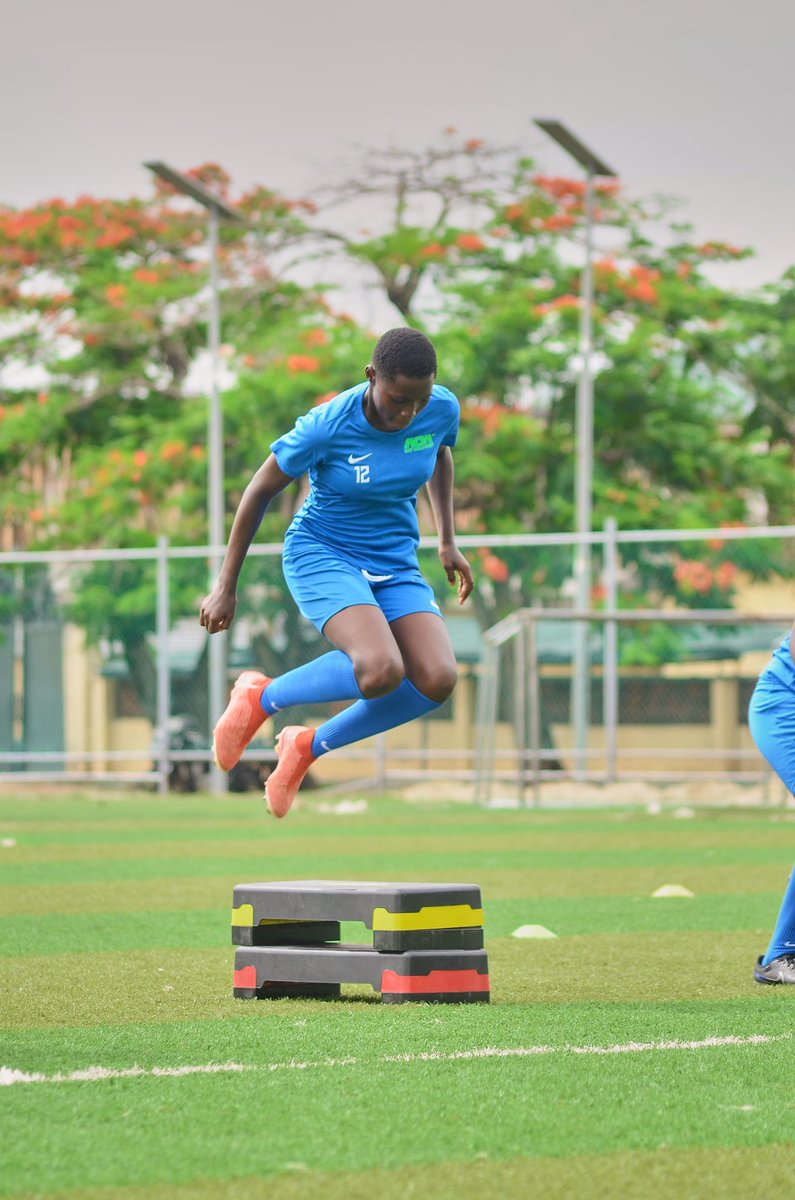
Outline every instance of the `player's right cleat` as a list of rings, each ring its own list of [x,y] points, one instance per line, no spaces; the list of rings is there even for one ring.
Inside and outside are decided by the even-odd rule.
[[[754,978],[756,982],[766,984],[795,984],[795,955],[785,955],[774,959],[766,965],[762,965],[763,955],[758,958],[754,972]]]
[[[224,771],[230,771],[239,761],[245,749],[269,715],[261,706],[262,691],[272,682],[270,678],[257,671],[245,671],[236,680],[226,709],[215,726],[213,738],[213,750],[215,763]]]
[[[265,795],[266,806],[271,815],[278,818],[286,816],[305,777],[316,756],[311,753],[315,730],[300,726],[287,726],[277,735],[276,746],[278,761],[276,768],[266,780]]]

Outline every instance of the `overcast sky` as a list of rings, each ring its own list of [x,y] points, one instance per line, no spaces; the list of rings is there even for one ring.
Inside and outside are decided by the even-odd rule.
[[[357,160],[359,148],[387,143],[423,148],[450,124],[470,136],[523,145],[549,173],[571,172],[571,162],[530,123],[535,115],[563,121],[619,172],[631,193],[672,192],[686,200],[682,213],[700,235],[756,247],[757,260],[724,268],[723,283],[743,287],[771,279],[795,261],[795,153],[793,146],[795,3],[791,0],[458,0],[241,0],[228,7],[208,0],[137,0],[125,6],[102,0],[0,0],[4,44],[0,81],[3,121],[0,202],[19,206],[55,196],[143,194],[151,187],[143,160],[160,158],[181,169],[212,159],[225,165],[241,190],[259,182],[296,196],[340,174],[340,163]]]

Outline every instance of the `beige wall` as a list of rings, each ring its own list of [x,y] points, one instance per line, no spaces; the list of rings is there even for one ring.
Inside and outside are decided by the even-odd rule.
[[[746,575],[740,575],[735,594],[734,607],[741,611],[760,614],[773,613],[791,614],[795,620],[795,581],[778,577],[763,581],[752,580]]]
[[[108,682],[100,674],[100,658],[97,650],[86,645],[85,631],[73,625],[66,625],[64,629],[64,675],[65,749],[70,752],[108,750],[110,733],[109,729],[110,713]],[[75,770],[91,769],[106,770],[106,764],[74,761],[71,765]]]
[[[63,635],[64,659],[65,750],[74,752],[139,751],[138,755],[125,760],[109,761],[101,759],[91,762],[70,762],[71,769],[101,772],[109,769],[134,772],[149,769],[149,756],[152,739],[152,725],[146,718],[113,718],[113,691],[116,681],[102,677],[100,652],[86,644],[85,632],[77,626],[66,624]]]

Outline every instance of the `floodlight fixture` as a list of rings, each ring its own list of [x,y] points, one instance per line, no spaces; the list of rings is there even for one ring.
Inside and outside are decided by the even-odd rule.
[[[534,123],[546,133],[583,166],[588,173],[598,176],[615,177],[617,173],[573,134],[568,128],[558,121],[546,119],[535,119]]]
[[[190,197],[206,208],[214,210],[218,215],[227,220],[238,221],[246,221],[245,214],[219,197],[209,189],[205,187],[195,179],[182,173],[159,161],[145,163],[144,165],[161,179],[174,187],[180,192]]]

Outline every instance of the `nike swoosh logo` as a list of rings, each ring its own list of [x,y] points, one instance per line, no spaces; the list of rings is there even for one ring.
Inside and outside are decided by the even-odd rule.
[[[348,463],[352,465],[359,463],[365,460],[371,456],[372,452],[359,456],[349,455],[348,459]]]
[[[393,578],[393,574],[375,575],[362,568],[361,572],[366,579],[371,582],[383,582]]]

